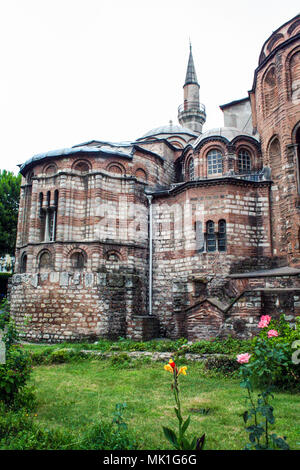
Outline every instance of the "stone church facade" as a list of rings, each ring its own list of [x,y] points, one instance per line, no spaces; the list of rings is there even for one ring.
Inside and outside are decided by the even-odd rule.
[[[224,127],[203,132],[206,115],[205,106],[200,103],[198,82],[191,47],[184,86],[184,101],[178,110],[179,125],[172,124],[151,130],[135,141],[114,143],[97,140],[37,155],[19,167],[22,175],[15,269],[10,288],[11,312],[28,340],[56,342],[100,337],[146,339],[157,337],[198,339],[227,336],[246,337],[256,333],[257,319],[263,314],[279,315],[284,312],[291,321],[300,313],[300,15],[276,30],[263,45],[252,88],[247,97],[221,106],[224,116]]]

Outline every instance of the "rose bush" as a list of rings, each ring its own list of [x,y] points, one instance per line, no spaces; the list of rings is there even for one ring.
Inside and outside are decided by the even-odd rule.
[[[295,351],[293,348],[294,343],[300,339],[300,318],[297,318],[294,325],[289,323],[283,314],[279,319],[275,320],[269,316],[262,316],[258,326],[261,330],[259,335],[253,339],[253,352],[250,360],[250,364],[257,383],[267,385],[271,383],[279,388],[294,391],[300,390],[300,364],[296,364],[293,360],[293,355]]]
[[[274,410],[270,403],[270,399],[274,398],[272,394],[272,390],[279,380],[283,380],[281,374],[290,372],[294,378],[294,374],[293,366],[297,366],[292,362],[292,351],[289,337],[294,338],[297,334],[297,328],[293,329],[282,317],[280,321],[272,322],[271,316],[262,316],[258,325],[262,330],[260,334],[254,341],[255,345],[253,354],[244,353],[237,356],[237,360],[242,366],[240,370],[240,374],[242,378],[240,385],[247,390],[247,398],[250,404],[250,409],[245,411],[243,414],[244,423],[247,424],[246,430],[249,434],[250,443],[247,444],[246,449],[256,449],[260,450],[279,449],[287,450],[289,447],[286,441],[286,437],[279,437],[275,434],[270,432],[270,427],[275,423]],[[254,384],[259,385],[261,392],[254,399]]]

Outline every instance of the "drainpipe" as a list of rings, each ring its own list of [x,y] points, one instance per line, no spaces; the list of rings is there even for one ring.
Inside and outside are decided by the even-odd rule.
[[[152,295],[153,273],[153,225],[152,198],[154,198],[150,195],[147,195],[148,202],[149,206],[149,283],[148,288],[149,310],[149,315],[152,315]]]

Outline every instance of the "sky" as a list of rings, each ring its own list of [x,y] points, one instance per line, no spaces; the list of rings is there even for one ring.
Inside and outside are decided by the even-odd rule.
[[[0,90],[0,128],[2,134],[0,160],[0,168],[18,173],[17,166],[38,153],[68,147],[95,139],[116,142],[134,140],[153,128],[168,124],[171,119],[177,125],[177,108],[183,101],[183,88],[191,40],[195,66],[200,87],[200,100],[206,106],[207,120],[202,131],[223,126],[223,115],[218,106],[249,95],[262,44],[276,29],[299,13],[299,0],[225,0],[204,1],[197,0],[10,0],[0,2],[0,53],[1,57]]]

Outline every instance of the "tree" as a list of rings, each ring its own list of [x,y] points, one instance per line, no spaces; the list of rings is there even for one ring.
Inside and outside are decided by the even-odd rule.
[[[17,177],[14,173],[4,170],[0,170],[0,255],[9,254],[14,255],[15,250],[17,227],[18,214],[21,180],[21,173]]]

